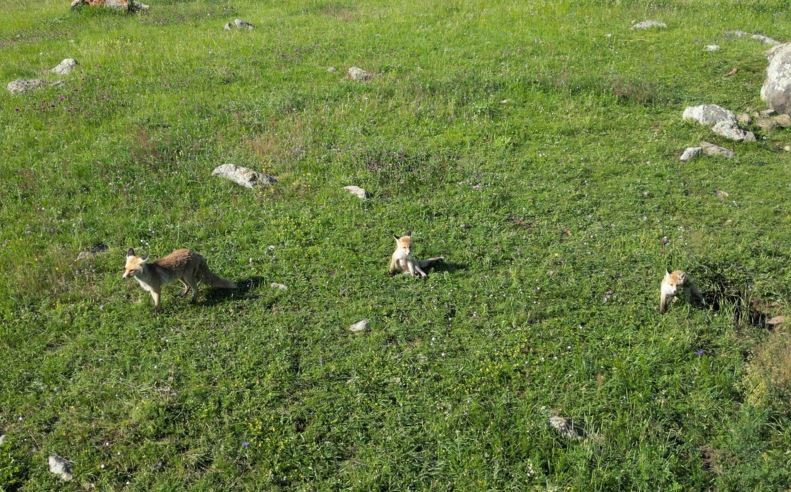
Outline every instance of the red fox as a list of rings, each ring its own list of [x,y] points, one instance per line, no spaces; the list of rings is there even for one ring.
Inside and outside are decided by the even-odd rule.
[[[438,263],[444,261],[444,257],[436,257],[421,261],[417,261],[411,253],[411,247],[412,243],[411,230],[401,237],[394,235],[396,242],[396,249],[391,258],[389,269],[389,274],[393,275],[399,272],[403,272],[412,276],[419,276],[424,279],[427,275],[423,269],[427,269]]]
[[[661,283],[660,290],[660,313],[664,314],[675,297],[680,291],[688,302],[692,301],[703,302],[703,298],[700,292],[687,273],[681,270],[676,270],[671,273],[667,271]]]
[[[162,286],[175,280],[179,280],[184,288],[179,295],[184,296],[192,291],[191,303],[197,300],[197,285],[199,281],[206,283],[213,287],[233,289],[237,288],[236,284],[228,280],[219,277],[210,271],[204,258],[197,253],[188,249],[178,249],[166,256],[152,263],[148,263],[146,259],[136,256],[134,250],[130,248],[127,253],[124,272],[122,278],[134,277],[145,291],[149,291],[153,299],[155,310],[159,310],[161,289]]]

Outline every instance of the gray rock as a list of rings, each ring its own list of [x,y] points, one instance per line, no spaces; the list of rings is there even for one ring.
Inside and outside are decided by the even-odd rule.
[[[569,419],[559,416],[553,416],[549,418],[549,425],[562,436],[565,438],[575,440],[583,440],[584,434],[581,429],[574,425],[574,423]]]
[[[237,18],[232,22],[228,22],[224,27],[225,30],[239,29],[242,30],[250,30],[254,29],[254,25],[246,21]]]
[[[264,187],[277,183],[277,179],[273,176],[257,172],[250,169],[232,164],[224,164],[217,167],[212,171],[212,175],[222,177],[247,188]]]
[[[369,320],[365,319],[353,324],[348,327],[348,330],[355,333],[360,332],[361,332],[367,329],[369,325]]]
[[[270,286],[271,288],[281,290],[287,290],[288,288],[286,285],[278,283],[271,283]]]
[[[735,157],[735,153],[730,150],[716,145],[705,141],[700,141],[700,147],[705,155],[710,156],[724,157],[729,159]]]
[[[787,43],[775,47],[768,51],[767,57],[769,61],[766,78],[761,89],[760,95],[762,100],[766,102],[770,108],[781,114],[791,114],[791,43]]]
[[[367,81],[373,78],[373,74],[359,67],[353,66],[348,69],[347,74],[348,78],[355,81]]]
[[[351,185],[349,186],[345,186],[344,189],[349,193],[358,197],[359,199],[364,200],[367,198],[367,194],[366,190],[357,186]]]
[[[653,29],[655,28],[659,29],[663,29],[668,26],[663,22],[654,20],[646,20],[638,23],[635,23],[632,27],[632,29],[641,30]]]
[[[70,462],[59,456],[55,454],[49,456],[48,462],[49,466],[49,471],[54,474],[59,476],[62,480],[66,481],[70,481],[72,479],[71,466]]]
[[[751,37],[752,39],[757,40],[763,43],[768,45],[775,46],[780,44],[780,42],[774,39],[764,35],[760,34],[753,34]]]
[[[719,189],[715,191],[715,195],[720,199],[723,200],[729,197],[729,193],[723,190],[719,190]]]
[[[725,32],[725,36],[731,38],[739,38],[744,37],[750,35],[747,32],[739,30],[731,30]]]
[[[695,121],[703,125],[712,126],[721,122],[728,122],[736,126],[736,118],[732,112],[715,104],[710,104],[706,105],[692,106],[684,109],[682,116],[685,121]]]
[[[778,115],[773,118],[774,122],[779,126],[783,128],[787,128],[791,127],[791,117],[787,114],[780,114],[782,115]]]
[[[716,134],[727,139],[738,142],[752,142],[756,140],[754,134],[751,132],[745,131],[738,127],[735,123],[728,121],[721,121],[712,127],[712,131]]]
[[[712,45],[706,45],[704,48],[705,51],[710,52],[715,52],[720,50],[720,46],[715,44],[710,44]]]
[[[78,63],[75,59],[71,58],[66,58],[55,67],[51,71],[51,72],[62,75],[66,75],[75,69]]]
[[[46,82],[41,79],[17,79],[7,84],[7,90],[12,94],[19,94],[35,90],[45,86]]]
[[[687,147],[684,151],[680,157],[680,161],[685,162],[689,161],[701,155],[702,153],[702,147]]]

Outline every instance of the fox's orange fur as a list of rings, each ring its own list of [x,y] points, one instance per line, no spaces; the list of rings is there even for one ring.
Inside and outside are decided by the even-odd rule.
[[[435,264],[444,261],[444,257],[437,257],[419,261],[412,255],[411,251],[412,241],[411,232],[407,232],[404,236],[400,237],[394,235],[396,242],[396,249],[391,258],[389,269],[391,275],[401,272],[414,276],[419,276],[424,279],[427,275],[422,268],[429,268]]]
[[[178,249],[166,256],[151,263],[136,255],[133,249],[128,249],[123,278],[134,277],[145,291],[149,291],[153,299],[155,309],[160,309],[160,298],[162,286],[178,279],[184,287],[181,293],[182,297],[192,291],[192,302],[196,302],[198,282],[203,282],[213,287],[226,288],[232,289],[237,287],[235,283],[220,277],[210,271],[204,258],[199,254],[188,249]]]
[[[687,302],[694,300],[702,302],[703,298],[700,292],[688,274],[680,269],[675,271],[666,273],[661,283],[660,290],[660,313],[663,314],[668,310],[670,304],[680,292]]]

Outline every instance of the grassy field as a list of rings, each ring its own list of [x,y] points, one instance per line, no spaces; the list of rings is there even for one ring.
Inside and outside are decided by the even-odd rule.
[[[0,82],[37,77],[69,56],[81,64],[62,84],[20,96],[0,91],[0,430],[0,488],[7,490],[77,489],[198,490],[385,490],[665,489],[776,490],[791,486],[791,347],[782,328],[770,333],[755,320],[788,312],[791,295],[791,151],[791,131],[757,132],[758,143],[734,144],[680,118],[685,105],[716,103],[736,111],[760,110],[766,46],[749,38],[729,39],[724,32],[737,29],[791,40],[791,13],[785,0],[713,1],[209,1],[149,0],[150,11],[135,15],[85,9],[73,12],[63,0],[6,1],[0,12]],[[166,287],[159,316],[138,283],[120,279],[128,247],[155,258],[183,246],[202,252],[213,270],[245,286],[230,297],[203,289],[195,306]],[[659,283],[666,268],[688,269],[705,293],[722,298],[718,311],[676,303],[665,317],[657,314]],[[449,263],[424,281],[386,274],[394,234],[413,229],[418,257],[444,255]],[[280,182],[267,190],[248,190],[211,176],[212,168],[227,161],[276,175]],[[677,156],[703,139],[735,149],[734,160],[705,157],[682,165]],[[587,435],[579,441],[564,439],[546,423],[552,414],[570,417]],[[46,467],[53,452],[73,462],[74,480],[65,487]],[[370,82],[352,82],[343,76],[353,64],[376,74]],[[651,17],[668,23],[665,30],[632,31],[631,24]],[[257,25],[253,32],[223,31],[223,25],[238,16]],[[366,188],[372,197],[362,202],[341,189],[350,183]],[[76,262],[77,255],[99,243],[109,251]],[[369,318],[369,330],[350,334],[348,325]],[[722,50],[706,54],[702,46],[714,43]]]

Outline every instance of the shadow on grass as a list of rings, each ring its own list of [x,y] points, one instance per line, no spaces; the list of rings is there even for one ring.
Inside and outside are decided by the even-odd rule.
[[[233,300],[254,300],[259,298],[259,296],[251,293],[263,282],[264,278],[259,276],[255,276],[236,281],[237,289],[230,289],[212,288],[207,292],[205,301],[201,304],[205,306],[211,306]]]
[[[705,285],[711,285],[710,289],[702,292],[702,299],[692,304],[695,308],[719,311],[725,307],[733,306],[733,325],[738,326],[748,325],[757,328],[766,329],[771,331],[773,327],[767,323],[769,316],[765,311],[764,301],[750,295],[752,280],[746,273],[741,272],[738,278],[729,278],[718,269],[714,268],[707,268],[707,271],[700,275],[700,279],[705,281]]]
[[[450,262],[443,261],[432,265],[428,267],[431,271],[440,272],[446,272],[453,273],[458,271],[462,271],[468,269],[466,264]]]

